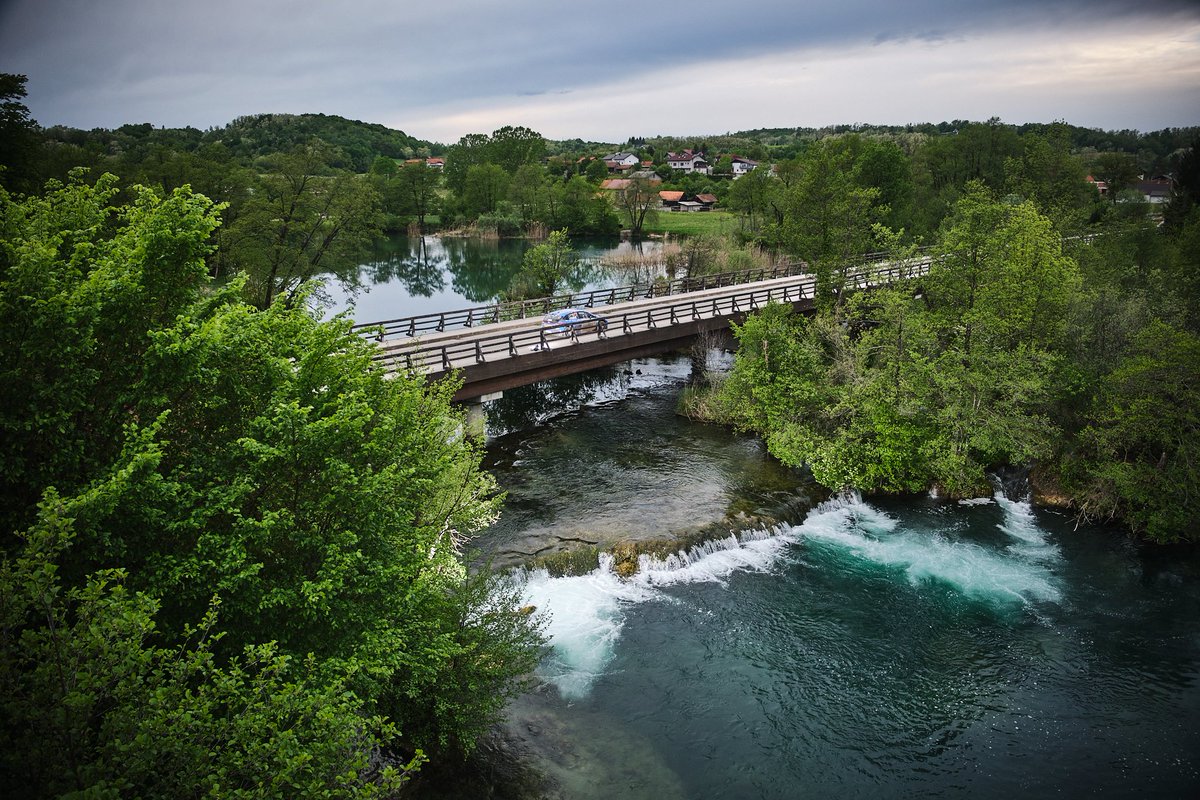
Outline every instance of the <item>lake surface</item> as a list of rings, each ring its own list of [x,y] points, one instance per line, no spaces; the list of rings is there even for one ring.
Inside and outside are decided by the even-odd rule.
[[[1195,797],[1200,789],[1200,561],[1194,551],[1144,551],[1113,530],[1075,529],[1070,519],[1001,493],[966,504],[922,498],[881,501],[850,496],[821,500],[782,525],[738,529],[697,549],[665,559],[645,559],[637,577],[619,580],[603,557],[589,574],[558,578],[537,569],[524,574],[525,592],[547,623],[553,651],[540,668],[541,687],[512,705],[510,731],[555,785],[546,796],[574,798],[1019,797]],[[497,552],[572,545],[569,540],[664,536],[725,517],[739,506],[768,506],[788,492],[809,493],[803,477],[775,463],[755,440],[674,416],[674,399],[687,378],[686,359],[643,361],[636,372],[598,377],[590,387],[542,388],[525,419],[535,427],[514,432],[519,410],[494,408],[488,460],[509,495],[508,512],[479,542]]]
[[[375,322],[405,316],[448,311],[490,304],[506,289],[520,269],[524,252],[538,243],[520,239],[445,238],[434,236],[415,238],[400,236],[379,242],[370,257],[355,270],[339,275],[325,274],[328,314],[346,312],[358,323]],[[654,278],[652,274],[605,266],[623,255],[658,252],[662,246],[660,241],[633,241],[576,239],[571,244],[579,256],[580,266],[563,284],[562,293],[617,286]]]

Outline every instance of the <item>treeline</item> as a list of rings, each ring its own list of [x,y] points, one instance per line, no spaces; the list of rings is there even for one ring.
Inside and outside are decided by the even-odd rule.
[[[452,771],[522,686],[543,652],[538,623],[501,576],[468,572],[463,551],[470,534],[493,521],[501,500],[450,400],[453,385],[426,386],[420,376],[386,375],[372,362],[373,347],[341,321],[317,322],[300,294],[248,304],[256,277],[294,269],[296,255],[334,246],[339,219],[357,203],[365,179],[330,167],[323,142],[316,139],[287,154],[273,155],[232,222],[217,203],[192,189],[121,185],[115,177],[78,170],[36,192],[17,195],[0,186],[0,521],[0,793],[5,797],[395,797],[426,761]],[[260,238],[239,251],[255,268],[216,282],[210,272],[234,237]]]
[[[735,368],[723,386],[688,398],[690,411],[762,433],[771,451],[787,463],[806,467],[830,489],[875,492],[937,492],[960,497],[990,492],[988,472],[1004,465],[1031,466],[1037,490],[1091,519],[1120,521],[1159,542],[1200,538],[1200,170],[1198,140],[1174,156],[1169,202],[1151,203],[1139,192],[1122,191],[1132,154],[1114,153],[1105,197],[1086,178],[1088,156],[1075,151],[1065,125],[1028,133],[980,124],[906,154],[893,142],[850,134],[822,139],[772,173],[755,171],[735,182],[728,201],[745,219],[747,236],[808,262],[817,279],[819,313],[806,319],[772,308],[741,326]],[[915,264],[920,245],[933,260],[927,277],[913,276],[889,288],[854,294],[846,281],[868,251],[881,251],[896,265]]]
[[[44,157],[51,168],[85,166],[133,175],[131,168],[149,161],[152,168],[173,155],[217,152],[214,148],[226,150],[231,157],[251,167],[257,159],[292,150],[316,137],[337,151],[337,158],[329,166],[361,173],[367,171],[376,157],[382,155],[395,159],[426,157],[440,152],[439,146],[382,126],[324,114],[260,114],[237,118],[225,126],[201,131],[195,128],[156,128],[149,123],[124,125],[114,130],[94,129],[87,131],[59,126],[43,129]]]
[[[662,137],[643,141],[652,146],[680,149],[708,144],[722,151],[738,152],[748,157],[775,160],[795,158],[816,142],[829,137],[851,135],[894,142],[910,153],[936,139],[970,134],[981,126],[992,129],[1003,128],[1020,137],[1032,134],[1045,135],[1052,130],[1064,129],[1072,150],[1084,156],[1104,152],[1122,152],[1136,157],[1138,171],[1149,174],[1160,174],[1169,170],[1179,151],[1190,146],[1200,131],[1197,127],[1170,128],[1152,132],[1129,130],[1112,131],[1076,126],[1064,122],[1005,125],[996,117],[983,122],[963,120],[897,125],[846,124],[814,128],[754,129],[715,137],[685,139]]]

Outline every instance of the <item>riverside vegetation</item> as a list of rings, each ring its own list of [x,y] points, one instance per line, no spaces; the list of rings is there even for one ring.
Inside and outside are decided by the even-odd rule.
[[[933,249],[930,273],[863,293],[847,292],[841,271],[851,262],[834,252],[814,264],[818,277],[818,313],[806,318],[774,305],[734,328],[739,347],[731,373],[714,387],[691,391],[681,400],[685,414],[727,422],[763,435],[771,452],[787,464],[808,467],[817,481],[831,489],[890,493],[935,492],[952,497],[989,495],[988,471],[1002,465],[1034,466],[1034,483],[1043,497],[1073,507],[1083,519],[1123,521],[1137,532],[1162,543],[1200,538],[1200,338],[1197,334],[1195,239],[1200,219],[1195,209],[1182,229],[1160,233],[1139,217],[1106,227],[1093,239],[1067,241],[1033,202],[994,196],[981,182],[971,182],[956,203]],[[912,262],[916,253],[878,223],[871,231],[898,265]]]
[[[0,403],[3,560],[0,564],[0,782],[7,796],[390,796],[428,760],[450,764],[474,747],[542,654],[539,627],[501,576],[464,568],[463,539],[495,518],[501,500],[449,402],[454,387],[401,375],[386,381],[344,319],[319,323],[307,309],[313,275],[349,264],[380,231],[436,218],[513,231],[606,232],[622,227],[617,205],[598,195],[579,143],[547,143],[533,131],[511,127],[446,147],[446,175],[401,160],[444,150],[393,131],[329,117],[253,116],[209,132],[129,126],[113,131],[43,130],[27,117],[23,77],[4,75],[0,191]],[[1197,376],[1200,372],[1200,172],[1190,130],[1099,144],[1088,132],[1061,126],[1020,130],[993,121],[942,131],[837,130],[776,143],[778,132],[725,142],[780,164],[731,182],[691,176],[676,185],[717,193],[739,219],[736,239],[686,239],[676,258],[687,273],[784,256],[807,260],[820,279],[821,313],[806,320],[770,308],[738,329],[742,347],[731,376],[690,406],[761,434],[784,462],[805,465],[828,487],[974,494],[997,463],[1036,464],[1037,479],[1089,517],[1118,518],[1160,542],[1197,537]],[[902,262],[927,240],[939,258],[928,277],[867,295],[848,295],[840,279],[865,252],[882,248]],[[1134,168],[1172,168],[1176,192],[1161,217],[1119,190]],[[552,278],[567,255],[566,233],[555,233],[529,264]],[[1115,190],[1102,199],[1084,179],[1086,165],[1103,170]]]

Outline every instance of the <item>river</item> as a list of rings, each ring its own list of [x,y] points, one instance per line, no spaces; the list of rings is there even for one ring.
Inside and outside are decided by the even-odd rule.
[[[567,552],[584,553],[580,574],[561,576],[533,566],[516,572],[551,641],[535,690],[511,703],[500,761],[518,759],[546,777],[536,795],[551,798],[825,798],[1200,797],[1200,559],[1195,550],[1141,548],[1116,530],[1075,526],[1063,513],[1030,507],[1017,486],[973,502],[829,496],[771,458],[755,438],[677,417],[674,402],[691,374],[690,358],[649,359],[513,391],[489,405],[486,464],[509,495],[502,517],[476,539],[479,555],[507,568]],[[376,270],[384,280],[351,313],[361,321],[420,312],[426,299],[443,310],[461,300],[479,304],[508,267],[469,269],[448,254],[423,285],[403,270]],[[707,542],[671,556],[644,557],[635,577],[618,579],[604,551],[626,540],[697,539]],[[453,295],[410,293],[439,285]],[[443,252],[472,245],[438,243]]]
[[[1018,493],[956,504],[929,498],[892,499],[826,498],[800,475],[774,462],[755,439],[675,416],[674,401],[688,376],[688,359],[651,359],[572,383],[550,382],[492,409],[488,463],[510,496],[502,519],[478,543],[501,557],[635,538],[671,537],[701,528],[730,526],[723,537],[670,558],[646,558],[634,579],[619,579],[603,555],[588,574],[558,578],[538,568],[523,573],[527,596],[546,622],[553,650],[540,669],[541,687],[511,706],[511,741],[552,780],[544,796],[570,798],[1020,797],[1192,797],[1200,786],[1200,563],[1194,551],[1142,550],[1115,530],[1080,528],[1059,512],[1034,509]],[[775,525],[746,522],[773,514],[785,520]],[[531,427],[517,429],[523,403]]]

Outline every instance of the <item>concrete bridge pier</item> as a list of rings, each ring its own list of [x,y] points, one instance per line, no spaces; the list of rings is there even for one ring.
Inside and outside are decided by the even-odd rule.
[[[486,440],[486,413],[484,407],[485,402],[502,398],[504,392],[498,391],[471,398],[464,399],[465,415],[465,432],[467,437],[481,441]]]

